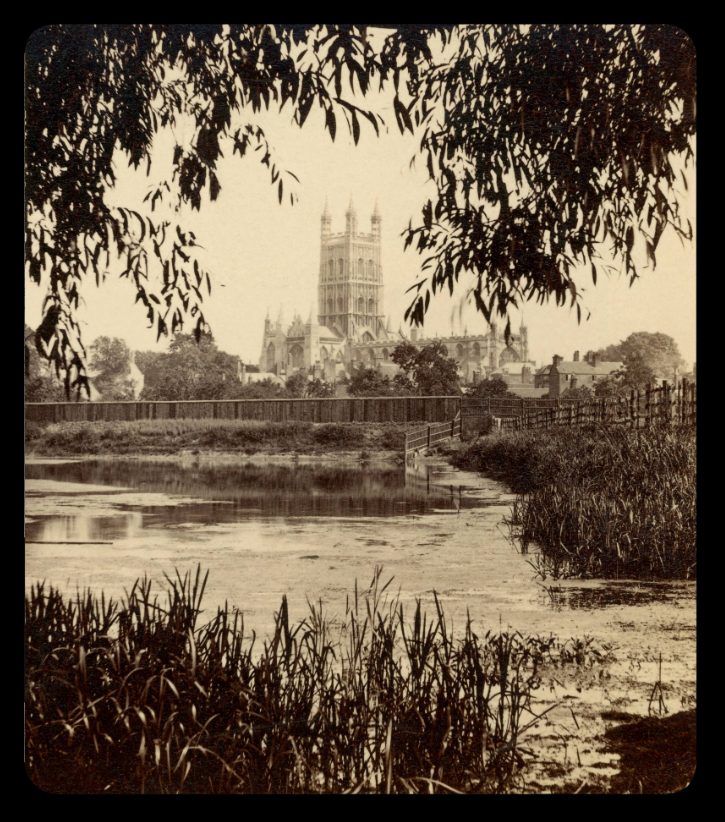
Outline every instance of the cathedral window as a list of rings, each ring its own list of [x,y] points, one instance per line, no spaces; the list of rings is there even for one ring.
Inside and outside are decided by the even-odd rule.
[[[459,343],[456,348],[456,355],[459,359],[463,358],[464,352],[463,346]]]
[[[359,258],[358,263],[358,272],[360,279],[364,279],[365,273],[365,267],[364,262],[362,258]]]
[[[368,301],[368,312],[369,314],[373,314],[374,308],[374,301],[371,297]]]
[[[338,261],[338,273],[340,277],[343,277],[344,273],[344,261],[341,257]]]
[[[333,315],[334,311],[334,301],[331,297],[328,300],[328,313]]]
[[[298,368],[302,367],[304,358],[304,350],[299,344],[295,344],[290,351],[290,356],[291,364],[294,368]]]
[[[334,280],[334,260],[330,259],[328,265],[329,278]]]
[[[368,279],[373,280],[374,280],[374,262],[372,259],[368,260]]]
[[[480,357],[480,346],[477,342],[473,344],[472,348],[472,352],[474,357]]]
[[[383,358],[385,361],[389,360],[389,352],[387,348],[384,348],[382,351]]]
[[[341,314],[344,310],[344,301],[342,297],[338,297],[338,310]]]
[[[359,296],[358,301],[358,313],[362,314],[364,311],[364,298]]]

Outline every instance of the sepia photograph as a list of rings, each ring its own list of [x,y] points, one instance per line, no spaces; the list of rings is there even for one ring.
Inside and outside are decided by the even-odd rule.
[[[51,24],[31,32],[24,53],[25,400],[24,763],[29,783],[49,794],[670,794],[688,790],[696,772],[696,45],[686,30],[667,24]]]

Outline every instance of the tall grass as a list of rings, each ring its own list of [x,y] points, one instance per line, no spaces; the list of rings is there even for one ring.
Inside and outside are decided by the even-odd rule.
[[[363,446],[369,449],[402,450],[406,426],[393,424],[372,426],[350,423],[315,424],[297,421],[276,422],[250,420],[174,419],[104,422],[85,422],[53,423],[44,428],[31,423],[26,424],[26,446],[40,453],[63,454],[130,453],[166,452],[183,449],[240,450],[250,453],[260,450],[294,451],[299,450],[359,449]]]
[[[452,456],[459,467],[477,470],[503,481],[517,494],[509,523],[525,551],[535,542],[543,548],[535,561],[542,576],[665,578],[694,578],[696,574],[696,446],[694,430],[657,428],[635,430],[604,426],[585,429],[564,428],[506,434],[485,439]]]
[[[291,625],[285,598],[276,617],[274,634],[255,649],[256,637],[245,635],[242,616],[225,605],[204,625],[199,619],[206,578],[197,573],[170,579],[165,602],[160,603],[145,577],[118,603],[86,592],[69,601],[56,590],[36,583],[25,600],[26,760],[31,779],[44,790],[60,793],[177,793],[181,792],[244,793],[370,792],[374,793],[497,792],[509,789],[524,759],[520,735],[537,720],[530,701],[539,683],[537,669],[554,642],[507,633],[476,635],[469,620],[462,637],[455,640],[436,597],[436,613],[430,621],[418,603],[411,623],[396,598],[388,598],[378,569],[367,591],[353,595],[341,625],[331,626],[318,606],[311,605],[307,619]]]

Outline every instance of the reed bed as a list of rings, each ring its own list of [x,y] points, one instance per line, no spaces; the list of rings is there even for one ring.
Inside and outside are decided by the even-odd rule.
[[[166,452],[184,449],[199,449],[254,452],[262,450],[291,451],[315,451],[341,449],[402,450],[406,426],[395,424],[368,425],[357,423],[338,423],[316,424],[296,421],[280,422],[248,420],[204,419],[174,419],[103,422],[78,422],[56,423],[43,427],[33,423],[26,423],[26,447],[38,453],[59,454],[131,453]]]
[[[532,562],[541,576],[560,576],[655,579],[696,578],[696,442],[693,428],[654,428],[631,430],[616,426],[581,429],[564,428],[496,435],[454,455],[455,464],[488,474],[507,483],[517,495],[508,524],[526,552],[534,543],[541,547]]]
[[[53,793],[394,793],[500,792],[512,789],[528,753],[520,738],[537,719],[531,697],[539,684],[538,669],[555,642],[507,633],[476,635],[469,620],[462,637],[454,638],[437,599],[434,618],[428,619],[418,602],[411,622],[396,597],[389,597],[378,568],[368,589],[351,597],[342,622],[332,626],[318,606],[310,605],[308,618],[291,625],[285,598],[276,616],[274,634],[260,643],[245,634],[242,615],[226,606],[203,625],[199,618],[206,579],[197,572],[170,579],[163,604],[144,577],[118,603],[85,591],[70,600],[39,582],[25,600],[26,763],[35,785]]]

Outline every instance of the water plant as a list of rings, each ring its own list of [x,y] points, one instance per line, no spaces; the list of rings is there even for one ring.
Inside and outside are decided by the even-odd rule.
[[[587,428],[565,428],[504,434],[483,439],[452,456],[458,467],[476,470],[503,481],[517,494],[508,523],[525,553],[533,544],[542,548],[533,561],[540,575],[620,578],[696,578],[696,442],[694,428],[655,428],[632,430],[610,425]]]
[[[245,634],[242,614],[226,605],[204,623],[199,616],[207,575],[169,576],[165,601],[158,600],[148,579],[139,580],[119,603],[87,591],[70,600],[39,582],[25,598],[26,764],[33,782],[44,790],[59,793],[267,793],[392,793],[501,792],[512,788],[528,753],[521,736],[538,720],[531,698],[539,684],[538,668],[554,641],[505,632],[478,636],[469,619],[462,637],[455,639],[436,596],[434,617],[429,620],[418,602],[411,622],[396,597],[389,597],[378,568],[365,592],[356,587],[340,623],[329,623],[320,605],[310,604],[308,618],[292,625],[285,598],[276,616],[274,634],[261,642]]]

